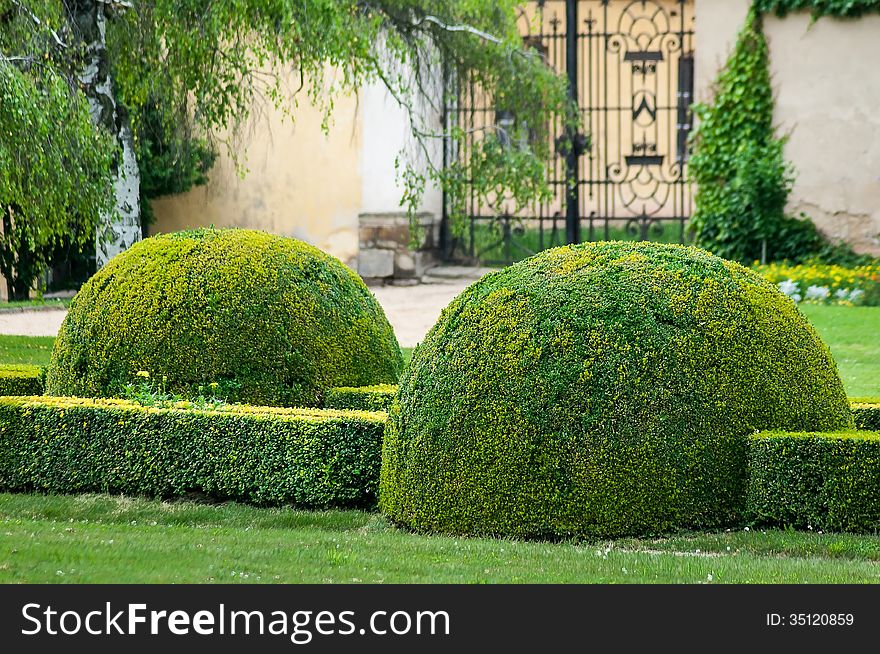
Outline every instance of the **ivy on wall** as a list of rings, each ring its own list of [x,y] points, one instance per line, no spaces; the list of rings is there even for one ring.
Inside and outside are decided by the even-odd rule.
[[[693,154],[690,160],[690,174],[697,187],[695,211],[691,223],[698,244],[725,258],[746,262],[767,258],[765,251],[768,243],[775,243],[774,234],[785,219],[784,209],[792,179],[792,170],[785,164],[782,153],[783,140],[775,136],[772,122],[773,96],[768,65],[768,47],[762,31],[760,13],[752,10],[739,34],[733,51],[715,83],[714,104],[694,106],[700,124],[694,134]]]
[[[795,171],[782,155],[785,138],[777,136],[773,124],[774,99],[769,68],[769,51],[762,27],[762,14],[767,11],[781,12],[807,8],[840,16],[858,15],[854,11],[880,10],[880,0],[755,0],[739,33],[732,53],[715,82],[713,103],[693,106],[699,122],[693,136],[689,173],[696,186],[695,200],[696,208],[690,224],[697,244],[720,256],[746,263],[787,259],[796,262],[814,258],[845,265],[860,263],[862,258],[844,244],[831,244],[820,234],[811,220],[787,216],[785,210]]]
[[[783,16],[790,12],[803,11],[810,11],[814,18],[826,17],[856,17],[872,13],[880,13],[880,0],[755,0],[753,6],[758,12],[773,13]]]

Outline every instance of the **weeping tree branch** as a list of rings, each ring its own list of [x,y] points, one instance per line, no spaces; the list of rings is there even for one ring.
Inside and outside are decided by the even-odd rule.
[[[36,26],[42,29],[46,28],[57,45],[62,48],[67,48],[68,46],[59,36],[57,32],[54,30],[45,26],[41,20],[26,6],[18,0],[11,0],[12,4],[19,8],[19,10],[29,16]]]
[[[485,41],[500,45],[504,44],[503,40],[493,35],[469,25],[462,24],[452,25],[446,23],[437,17],[432,15],[425,15],[420,20],[413,22],[414,26],[418,26],[424,23],[430,23],[440,27],[443,31],[450,32],[463,32],[471,34],[480,38]]]

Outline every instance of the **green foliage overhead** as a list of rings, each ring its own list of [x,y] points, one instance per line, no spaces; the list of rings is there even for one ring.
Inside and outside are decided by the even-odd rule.
[[[326,388],[396,382],[403,366],[401,351],[383,311],[360,278],[338,260],[303,242],[255,231],[230,229],[183,232],[146,239],[112,260],[84,285],[73,301],[57,338],[47,376],[48,394],[91,397],[120,396],[130,383],[139,381],[138,372],[147,373],[171,394],[192,397],[214,382],[223,388],[227,400],[266,405],[318,405]]]
[[[194,135],[191,130],[189,117],[170,110],[170,106],[161,99],[153,99],[138,108],[133,124],[136,154],[140,171],[140,189],[141,225],[150,225],[156,221],[150,200],[162,196],[183,193],[208,181],[208,173],[214,163],[217,154],[214,148],[205,138]]]
[[[268,103],[286,110],[295,118],[297,105],[304,100],[325,111],[325,125],[329,125],[335,96],[355,92],[367,83],[381,81],[410,114],[414,145],[402,154],[400,172],[405,188],[404,204],[414,211],[430,178],[442,184],[453,200],[466,192],[460,180],[472,179],[474,191],[482,197],[501,191],[523,201],[547,193],[545,160],[552,155],[550,139],[538,129],[555,121],[571,122],[576,115],[567,97],[567,85],[535,51],[525,49],[516,23],[518,0],[455,0],[440,3],[427,0],[249,0],[238,2],[153,0],[135,3],[135,10],[123,13],[112,26],[108,39],[122,101],[128,107],[141,107],[160,91],[163,112],[178,124],[190,116],[194,133],[208,133],[218,129],[236,128],[254,109]],[[459,128],[443,129],[423,122],[422,110],[444,105],[438,77],[441,69],[448,80],[468,79],[517,116],[519,126],[531,125],[533,134],[528,146],[500,149],[498,136],[489,130],[477,143],[471,157],[445,170],[427,154],[439,150],[441,139],[462,137]],[[239,151],[233,138],[231,153]]]
[[[815,19],[826,16],[835,17],[856,17],[873,13],[880,13],[880,1],[876,0],[754,0],[755,9],[762,12],[772,12],[783,17],[790,12],[803,11],[809,11]]]
[[[758,429],[838,429],[852,426],[848,402],[831,354],[793,302],[757,274],[698,249],[650,243],[603,242],[551,249],[487,276],[464,291],[449,306],[415,352],[401,380],[384,442],[379,506],[392,520],[418,530],[519,537],[601,537],[655,533],[677,528],[715,528],[740,519],[745,496],[747,435]]]
[[[141,0],[132,3],[105,3],[107,55],[120,115],[130,118],[143,179],[142,199],[185,190],[203,181],[221,138],[234,157],[242,152],[239,128],[251,113],[273,104],[295,117],[300,101],[319,106],[329,127],[335,98],[380,80],[409,112],[414,143],[401,156],[399,172],[405,185],[404,204],[413,211],[430,179],[447,189],[453,208],[465,190],[462,180],[473,179],[473,192],[480,198],[506,193],[521,203],[548,193],[545,162],[553,154],[545,126],[555,123],[571,124],[577,115],[567,97],[567,85],[534,50],[525,50],[516,23],[518,0],[453,0],[441,3],[428,0],[244,0],[224,3],[205,0]],[[74,85],[86,59],[84,46],[94,40],[95,25],[77,24],[80,6],[73,0],[0,0],[0,57],[43,62]],[[516,116],[521,129],[530,124],[532,138],[524,145],[503,149],[491,129],[477,140],[472,156],[445,169],[429,157],[445,139],[461,138],[461,131],[424,123],[422,109],[445,104],[438,78],[442,70],[448,80],[470,80]],[[110,157],[113,143],[95,143],[89,156]],[[44,112],[48,105],[30,102],[34,111],[44,111],[43,121],[58,124],[58,113]],[[41,142],[25,130],[16,134],[37,153]],[[33,184],[13,200],[40,195]],[[79,209],[53,205],[56,214]],[[18,102],[28,104],[28,96],[18,92]],[[29,76],[34,68],[18,67]],[[70,185],[81,188],[74,175]],[[84,213],[92,220],[99,211]],[[93,185],[104,177],[92,175]]]
[[[0,398],[0,489],[24,492],[79,493],[107,492],[169,499],[197,492],[214,499],[243,501],[264,505],[294,505],[301,508],[366,507],[375,506],[385,415],[367,412],[284,409],[239,406],[209,411],[180,404],[175,408],[146,408],[125,401],[43,397],[39,398]]]
[[[845,431],[824,433],[795,433],[773,432],[757,434],[749,439],[749,458],[748,515],[753,522],[762,526],[805,528],[816,530],[876,533],[880,528],[880,433],[865,431]]]
[[[3,59],[0,50],[0,220],[0,271],[6,280],[12,299],[27,299],[29,290],[48,264],[53,251],[61,244],[79,246],[94,239],[95,229],[100,215],[112,208],[112,170],[115,150],[109,135],[93,126],[85,97],[49,66],[35,62],[22,69]]]

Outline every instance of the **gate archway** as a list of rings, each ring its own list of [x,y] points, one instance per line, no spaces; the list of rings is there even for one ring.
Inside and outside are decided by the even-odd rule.
[[[549,66],[568,76],[587,135],[564,135],[558,126],[549,126],[560,151],[547,170],[554,199],[515,213],[506,206],[487,206],[471,199],[466,206],[468,225],[463,235],[455,237],[446,229],[446,253],[449,258],[470,259],[489,264],[508,263],[548,247],[586,240],[656,240],[685,243],[692,202],[687,179],[687,143],[692,121],[694,42],[694,0],[547,0],[527,3],[522,16],[524,39],[545,57]],[[509,120],[478,88],[458,88],[457,102],[446,109],[446,119],[462,127],[467,142],[487,126]],[[447,157],[468,152],[469,142],[450,148]]]

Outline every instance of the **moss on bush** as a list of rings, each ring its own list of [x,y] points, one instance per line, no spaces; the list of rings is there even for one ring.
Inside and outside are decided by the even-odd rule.
[[[359,277],[335,258],[303,242],[255,231],[230,229],[183,232],[146,239],[112,260],[86,283],[73,301],[57,338],[47,376],[47,392],[52,395],[117,396],[139,371],[148,371],[153,379],[167,378],[163,385],[171,393],[192,397],[200,385],[217,383],[231,400],[268,405],[317,405],[325,388],[396,382],[403,365],[401,352],[384,312]]]
[[[707,528],[728,524],[742,518],[746,481],[747,435],[759,429],[828,430],[852,426],[848,402],[829,350],[792,302],[757,274],[698,249],[649,243],[609,242],[552,249],[483,278],[455,298],[414,354],[402,380],[383,447],[379,506],[392,520],[419,530],[524,537],[610,536],[654,533],[682,527]]]

